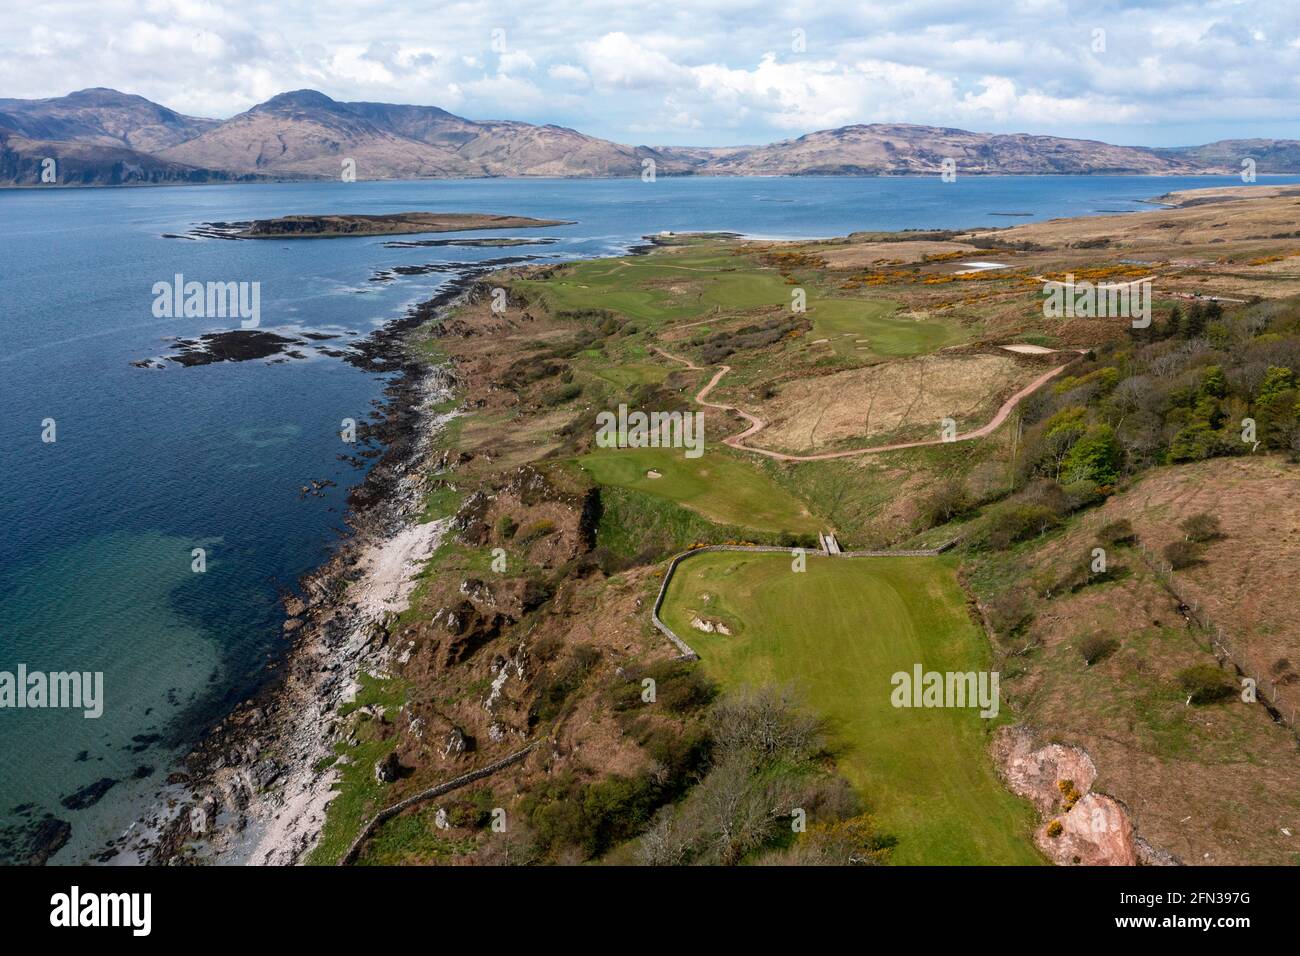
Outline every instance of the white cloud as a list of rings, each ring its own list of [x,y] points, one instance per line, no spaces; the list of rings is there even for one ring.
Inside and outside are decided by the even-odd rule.
[[[503,74],[507,74],[535,70],[536,62],[528,53],[521,51],[510,51],[500,55],[498,59],[498,71]]]
[[[566,63],[561,63],[552,66],[548,71],[548,76],[561,83],[579,87],[584,87],[590,84],[590,78],[586,71],[580,67]]]
[[[674,62],[667,56],[638,42],[622,32],[606,33],[595,41],[582,44],[582,55],[593,81],[598,85],[628,89],[671,88],[689,79],[690,72]]]
[[[1300,82],[1300,7],[1268,0],[1143,0],[1087,6],[1059,0],[1011,0],[989,5],[930,0],[883,6],[852,0],[671,0],[612,8],[597,0],[541,7],[531,0],[457,0],[451,5],[382,0],[359,7],[351,0],[119,0],[51,0],[39,16],[8,19],[0,36],[0,96],[44,97],[99,84],[134,92],[195,115],[228,116],[284,90],[313,86],[336,98],[431,103],[467,114],[560,123],[614,139],[647,136],[651,142],[750,143],[848,123],[913,122],[991,130],[1100,136],[1099,131],[1131,130],[1124,142],[1189,141],[1188,129],[1202,130],[1202,140],[1224,135],[1300,135],[1294,105]],[[1089,48],[1096,28],[1106,30],[1106,51]],[[805,31],[806,49],[791,49],[795,29]],[[494,29],[509,42],[493,46]]]

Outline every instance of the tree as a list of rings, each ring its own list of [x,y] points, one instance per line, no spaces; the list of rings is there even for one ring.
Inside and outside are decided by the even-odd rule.
[[[1200,388],[1200,393],[1202,397],[1222,398],[1226,395],[1227,387],[1225,375],[1222,367],[1218,365],[1212,365],[1206,367],[1203,373]]]
[[[1176,303],[1172,308],[1168,318],[1167,327],[1167,337],[1173,337],[1180,336],[1183,316],[1180,308]]]
[[[1169,458],[1172,462],[1198,461],[1214,456],[1220,445],[1218,433],[1213,430],[1208,422],[1198,419],[1190,422],[1180,428],[1170,443]]]
[[[1269,366],[1266,371],[1256,396],[1256,402],[1263,403],[1282,392],[1295,388],[1294,373],[1289,367]]]
[[[1102,424],[1089,427],[1082,437],[1074,444],[1064,461],[1064,479],[1067,483],[1089,480],[1099,485],[1111,485],[1117,480],[1122,460],[1122,450],[1111,426]]]
[[[1190,306],[1181,326],[1182,336],[1186,338],[1196,338],[1202,334],[1206,325],[1206,318],[1204,309],[1198,301]]]

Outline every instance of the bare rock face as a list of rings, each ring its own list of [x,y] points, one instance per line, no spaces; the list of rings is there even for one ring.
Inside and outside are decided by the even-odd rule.
[[[396,752],[390,752],[375,763],[374,773],[376,781],[381,784],[390,783],[398,779],[400,768],[400,763]]]
[[[994,753],[1006,782],[1015,793],[1031,801],[1044,819],[1035,834],[1035,843],[1046,856],[1058,865],[1096,865],[1131,866],[1139,864],[1139,844],[1143,849],[1142,860],[1154,860],[1160,854],[1137,837],[1127,811],[1120,802],[1109,796],[1090,790],[1097,776],[1096,765],[1082,748],[1053,744],[1035,748],[1032,734],[1026,727],[1002,727],[994,743]]]
[[[1052,821],[1041,827],[1036,835],[1036,842],[1047,855],[1059,864],[1118,866],[1134,866],[1138,861],[1133,829],[1124,808],[1113,798],[1090,791],[1080,797],[1069,811],[1052,819],[1062,824],[1062,831],[1055,837],[1050,836]]]
[[[1026,732],[1015,733],[1016,728],[1006,728],[999,742],[1005,740],[1007,747],[1002,756],[1003,773],[1013,792],[1032,801],[1041,814],[1048,815],[1058,810],[1062,795],[1058,784],[1062,781],[1070,781],[1080,794],[1087,793],[1096,779],[1097,771],[1092,759],[1082,749],[1052,744],[1034,750],[1031,736]]]

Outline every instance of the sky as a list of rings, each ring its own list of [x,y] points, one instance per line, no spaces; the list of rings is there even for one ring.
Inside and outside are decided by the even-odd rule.
[[[866,0],[551,0],[374,0],[58,0],[34,3],[0,0],[0,97],[41,98],[99,85],[139,94],[187,114],[225,118],[289,89],[313,88],[339,99],[435,105],[470,118],[553,123],[628,144],[717,146],[762,143],[853,123],[906,122],[993,132],[1026,132],[1098,139],[1128,145],[1172,146],[1243,137],[1300,138],[1300,2],[1293,0],[1186,2],[911,0],[901,3]]]

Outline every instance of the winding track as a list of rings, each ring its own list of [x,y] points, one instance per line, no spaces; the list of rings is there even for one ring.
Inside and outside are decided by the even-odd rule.
[[[798,462],[815,461],[848,457],[922,447],[986,437],[1002,425],[1019,403],[1061,373],[1088,351],[1080,348],[1078,356],[1048,371],[1011,396],[988,423],[972,431],[959,434],[950,440],[934,439],[807,455],[794,455],[745,444],[746,440],[766,427],[765,421],[735,406],[709,402],[706,397],[732,368],[722,364],[709,381],[694,397],[695,402],[706,407],[733,412],[746,420],[750,424],[744,430],[723,439],[723,443],[736,449],[766,456],[775,460]],[[687,358],[670,353],[656,345],[653,350],[666,358],[684,365],[691,371],[708,371],[707,367],[697,365]]]

